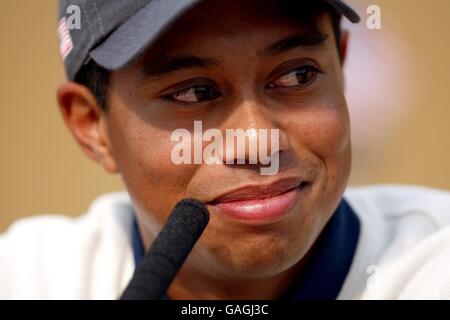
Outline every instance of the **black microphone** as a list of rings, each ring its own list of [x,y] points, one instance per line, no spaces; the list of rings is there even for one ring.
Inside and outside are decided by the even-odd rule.
[[[203,203],[195,199],[185,199],[178,202],[173,210],[166,223],[154,241],[150,249],[142,261],[136,269],[133,276],[119,300],[158,300],[162,298],[174,278],[209,222],[209,211]]]

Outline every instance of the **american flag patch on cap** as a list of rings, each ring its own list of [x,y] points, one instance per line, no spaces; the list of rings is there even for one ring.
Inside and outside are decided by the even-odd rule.
[[[59,45],[60,55],[64,61],[73,49],[73,43],[69,30],[67,26],[67,22],[65,17],[64,17],[62,18],[61,18],[58,24],[58,30],[57,28],[59,39]]]

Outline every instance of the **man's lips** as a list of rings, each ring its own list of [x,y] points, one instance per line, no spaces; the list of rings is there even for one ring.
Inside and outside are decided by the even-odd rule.
[[[302,188],[307,184],[300,179],[296,178],[290,178],[277,181],[273,183],[265,185],[252,185],[239,188],[225,194],[217,198],[208,204],[214,207],[218,212],[234,219],[243,220],[252,223],[265,223],[277,220],[283,216],[293,208],[298,201]]]
[[[292,189],[294,189],[305,183],[299,178],[284,178],[286,179],[279,180],[269,184],[256,184],[240,187],[233,190],[225,193],[215,198],[214,200],[210,201],[212,205],[213,204],[231,202],[247,200],[252,200],[263,199],[273,197],[284,193]]]

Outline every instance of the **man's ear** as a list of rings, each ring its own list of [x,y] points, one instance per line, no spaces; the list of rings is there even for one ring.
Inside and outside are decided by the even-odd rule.
[[[349,34],[348,30],[343,30],[341,34],[341,37],[339,46],[341,53],[342,61],[342,65],[344,65],[346,61],[348,49],[349,35]]]
[[[87,88],[74,82],[67,82],[59,87],[57,91],[57,98],[60,111],[66,124],[74,137],[86,155],[103,166],[106,171],[113,173],[118,172],[117,164],[112,154],[112,149],[110,144],[104,111],[102,111],[91,91]]]

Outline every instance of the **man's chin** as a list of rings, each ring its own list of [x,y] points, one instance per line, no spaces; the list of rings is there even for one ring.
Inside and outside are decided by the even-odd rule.
[[[259,239],[248,240],[241,243],[219,249],[217,248],[209,252],[211,262],[214,267],[210,269],[215,271],[216,275],[220,274],[224,277],[248,279],[260,279],[274,277],[283,273],[290,269],[300,262],[307,252],[309,248],[301,243],[303,241],[297,241],[290,243],[284,239],[275,239],[272,237],[263,237],[259,236]]]

